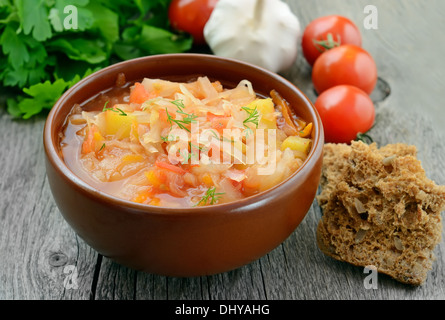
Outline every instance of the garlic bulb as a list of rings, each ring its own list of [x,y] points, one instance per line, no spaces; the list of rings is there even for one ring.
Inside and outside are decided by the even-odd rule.
[[[301,33],[299,20],[286,3],[280,0],[219,0],[204,28],[204,36],[208,45],[215,55],[244,61],[267,69],[273,72],[285,71],[294,63],[297,57],[297,50]]]

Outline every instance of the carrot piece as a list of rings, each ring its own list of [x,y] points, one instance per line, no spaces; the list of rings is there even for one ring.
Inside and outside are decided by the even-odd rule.
[[[161,201],[160,199],[155,197],[155,198],[152,199],[149,203],[149,205],[158,206],[159,206]]]
[[[187,171],[179,167],[166,162],[156,161],[155,164],[158,168],[165,169],[181,175],[186,173]]]
[[[145,88],[141,83],[137,82],[136,82],[130,94],[130,103],[136,103],[140,104],[146,101],[151,97],[149,93],[145,90]]]
[[[207,116],[207,121],[212,122],[210,121],[221,119],[227,118],[229,119],[231,118],[227,115],[226,114],[222,115],[218,115],[211,112],[207,112],[206,118]]]
[[[202,178],[202,181],[208,186],[213,186],[214,184],[212,179],[210,175],[211,174],[205,173]]]
[[[212,82],[212,86],[214,87],[217,92],[221,92],[223,91],[223,87],[221,83],[218,81],[214,81],[216,82]]]
[[[310,123],[304,127],[304,129],[299,132],[299,136],[305,138],[311,135],[312,131],[313,123]]]
[[[142,203],[146,202],[151,196],[152,198],[152,191],[153,191],[150,187],[150,189],[141,192],[131,200],[134,202],[141,203]]]
[[[290,107],[287,102],[281,96],[276,90],[271,90],[270,95],[274,103],[279,107],[283,117],[285,121],[286,127],[289,135],[297,135],[299,130],[299,129],[292,118],[291,119],[292,115],[290,108]]]
[[[207,121],[211,122],[212,121],[215,119],[222,117],[223,116],[212,114],[214,113],[208,112],[207,113]]]
[[[246,179],[242,181],[244,182],[243,183],[244,187],[251,189],[258,189],[260,185],[260,183],[259,179]]]
[[[159,120],[164,123],[167,123],[168,122],[167,111],[164,109],[160,109],[158,110],[159,116]]]
[[[127,154],[122,157],[121,160],[124,164],[127,164],[142,161],[144,159],[142,155],[138,154]]]
[[[151,170],[144,173],[147,179],[149,184],[154,187],[158,188],[163,184],[163,180],[162,182],[161,179],[158,174],[156,174],[155,170]]]
[[[97,133],[97,127],[93,125],[89,127],[86,138],[83,143],[82,146],[82,154],[87,154],[95,150],[95,143],[94,136],[96,131]]]

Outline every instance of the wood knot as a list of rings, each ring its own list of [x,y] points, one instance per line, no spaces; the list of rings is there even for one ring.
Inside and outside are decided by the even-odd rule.
[[[59,253],[54,253],[50,255],[49,259],[49,263],[51,266],[58,267],[66,265],[68,261],[68,257],[63,253],[57,252]]]

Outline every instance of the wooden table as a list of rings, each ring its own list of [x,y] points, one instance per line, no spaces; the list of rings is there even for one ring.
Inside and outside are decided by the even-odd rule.
[[[268,299],[272,300],[315,299],[445,299],[445,245],[444,240],[435,250],[437,258],[425,284],[417,288],[401,284],[384,275],[378,275],[378,289],[366,289],[364,269],[336,261],[323,255],[316,246],[315,230],[322,213],[315,202],[302,223],[289,238],[274,250],[257,261],[233,271],[217,275],[192,278],[174,278],[141,273],[116,264],[95,252],[80,239],[63,219],[52,197],[45,174],[42,134],[45,117],[37,117],[28,121],[13,120],[1,107],[0,119],[0,299],[113,299],[117,300],[130,299]],[[421,159],[428,176],[439,184],[445,184],[445,130],[440,126],[445,118],[444,107],[445,70],[443,38],[445,2],[440,0],[366,1],[324,0],[313,1],[288,0],[289,5],[299,17],[303,28],[314,17],[335,13],[347,16],[357,23],[363,33],[363,45],[374,57],[377,63],[380,77],[379,87],[373,95],[377,111],[376,124],[371,133],[378,145],[401,142],[417,145]],[[310,69],[301,55],[294,67],[283,75],[302,89],[311,99],[315,99],[310,79]],[[378,30],[365,30],[363,23],[365,16],[364,9],[369,3],[378,9]]]

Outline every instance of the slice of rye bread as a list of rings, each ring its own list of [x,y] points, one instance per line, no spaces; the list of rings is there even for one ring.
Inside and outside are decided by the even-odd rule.
[[[379,272],[386,274],[403,283],[419,285],[425,281],[435,258],[433,251],[435,247],[441,240],[442,227],[441,213],[445,208],[445,186],[439,186],[427,178],[420,161],[416,158],[417,152],[416,147],[403,144],[393,144],[378,148],[375,143],[370,145],[354,141],[351,145],[339,144],[326,144],[324,150],[324,159],[321,186],[322,190],[317,199],[323,211],[323,216],[318,223],[317,232],[317,245],[323,253],[338,260],[358,266],[375,266]]]

